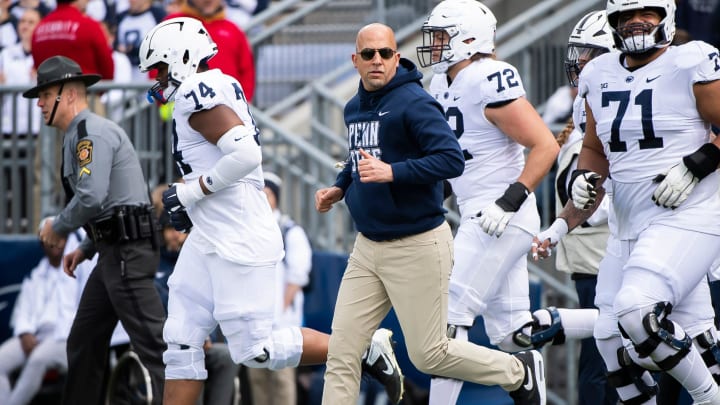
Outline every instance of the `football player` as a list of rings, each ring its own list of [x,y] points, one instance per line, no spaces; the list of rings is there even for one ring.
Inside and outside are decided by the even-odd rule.
[[[577,210],[569,200],[569,191],[567,187],[571,174],[577,165],[577,156],[581,148],[585,123],[584,100],[577,96],[573,103],[573,112],[568,124],[558,136],[557,141],[561,147],[558,159],[555,194],[557,218],[549,228],[537,235],[532,244],[533,258],[548,257],[552,248],[557,244],[555,263],[557,269],[572,274],[581,309],[570,309],[549,307],[533,312],[535,322],[531,339],[534,346],[541,346],[548,342],[555,344],[564,343],[566,338],[582,339],[578,378],[578,401],[584,404],[603,404],[618,400],[613,389],[607,387],[606,371],[593,339],[593,329],[599,312],[594,307],[598,268],[605,251],[609,234],[608,223],[609,198],[603,199],[590,217],[585,211]],[[614,40],[609,29],[605,10],[588,12],[577,23],[570,33],[564,65],[570,85],[576,88],[580,72],[588,61],[601,54],[615,50]],[[568,225],[575,216],[582,216],[581,226],[568,235]]]
[[[458,203],[462,219],[454,241],[455,258],[450,283],[448,321],[448,334],[456,339],[467,340],[468,331],[478,315],[482,315],[490,341],[505,351],[514,352],[533,347],[527,338],[532,331],[527,264],[527,247],[539,229],[540,220],[533,191],[552,166],[559,149],[552,134],[528,100],[519,74],[515,66],[494,59],[496,19],[490,9],[475,0],[445,0],[434,8],[423,27],[423,45],[417,48],[418,59],[423,67],[433,66],[434,74],[428,91],[443,106],[446,117],[462,148],[465,158],[465,170],[461,176],[450,181]],[[431,383],[430,404],[455,404],[462,386],[462,381],[434,377]],[[527,160],[523,153],[528,148]]]
[[[140,48],[140,69],[144,71],[157,70],[157,83],[149,90],[148,99],[165,103],[174,98],[172,152],[185,183],[174,183],[163,195],[163,205],[176,229],[189,233],[169,282],[168,318],[162,331],[168,347],[163,356],[166,368],[164,404],[194,404],[207,377],[204,362],[203,344],[206,337],[219,324],[227,340],[231,356],[235,362],[251,367],[278,369],[306,364],[325,363],[327,355],[328,335],[308,328],[290,327],[273,330],[277,262],[284,256],[282,236],[265,194],[259,134],[241,86],[237,80],[216,69],[208,69],[207,61],[217,53],[217,47],[199,20],[179,16],[159,23],[145,36]],[[363,366],[384,384],[391,400],[397,404],[402,394],[402,375],[396,363],[390,340],[391,331],[381,329],[375,333]]]
[[[694,296],[696,289],[702,285],[720,247],[720,204],[717,168],[720,161],[720,140],[709,141],[710,124],[720,122],[720,59],[716,49],[701,41],[670,47],[675,31],[675,3],[670,0],[608,0],[606,9],[609,24],[621,54],[613,53],[598,56],[584,67],[579,84],[579,95],[586,100],[586,132],[578,163],[578,170],[573,173],[570,187],[573,204],[579,209],[589,209],[597,203],[603,183],[611,183],[615,229],[599,274],[607,271],[620,277],[612,305],[621,333],[633,342],[626,352],[638,364],[663,370],[682,383],[697,404],[720,404],[720,392],[690,336],[700,336],[696,329],[706,307],[688,312],[682,321],[669,315]],[[614,366],[625,361],[619,336],[599,336],[599,324],[595,333],[600,351],[611,372]],[[635,391],[632,398],[618,390],[623,402],[654,403],[653,393]],[[712,328],[705,338],[715,345],[716,333]],[[605,287],[598,281],[598,296]]]

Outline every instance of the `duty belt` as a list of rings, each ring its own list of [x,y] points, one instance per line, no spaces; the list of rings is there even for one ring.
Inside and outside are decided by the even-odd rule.
[[[85,227],[87,234],[94,242],[115,243],[119,243],[145,239],[150,239],[155,244],[159,229],[159,225],[152,206],[145,205],[143,206],[119,206],[114,208],[114,212],[111,217],[88,223]]]

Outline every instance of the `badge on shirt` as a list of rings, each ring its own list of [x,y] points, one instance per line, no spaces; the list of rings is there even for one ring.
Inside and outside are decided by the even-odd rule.
[[[80,177],[82,174],[86,174],[90,175],[90,170],[87,168],[85,166],[92,162],[92,152],[93,146],[92,141],[88,140],[82,140],[77,143],[76,150],[77,155],[78,163],[81,169],[80,172]]]

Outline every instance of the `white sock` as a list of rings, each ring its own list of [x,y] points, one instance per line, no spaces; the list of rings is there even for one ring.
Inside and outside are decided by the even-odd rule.
[[[598,309],[573,309],[557,308],[559,314],[566,338],[571,339],[585,339],[593,336],[593,329],[598,316]],[[542,326],[550,326],[552,321],[551,315],[547,309],[540,309],[532,313]]]

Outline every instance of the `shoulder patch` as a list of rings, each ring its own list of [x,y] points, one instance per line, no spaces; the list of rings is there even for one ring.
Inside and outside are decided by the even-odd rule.
[[[77,143],[76,149],[76,153],[78,161],[79,166],[83,167],[87,165],[92,162],[92,154],[93,144],[91,140],[82,140]]]

